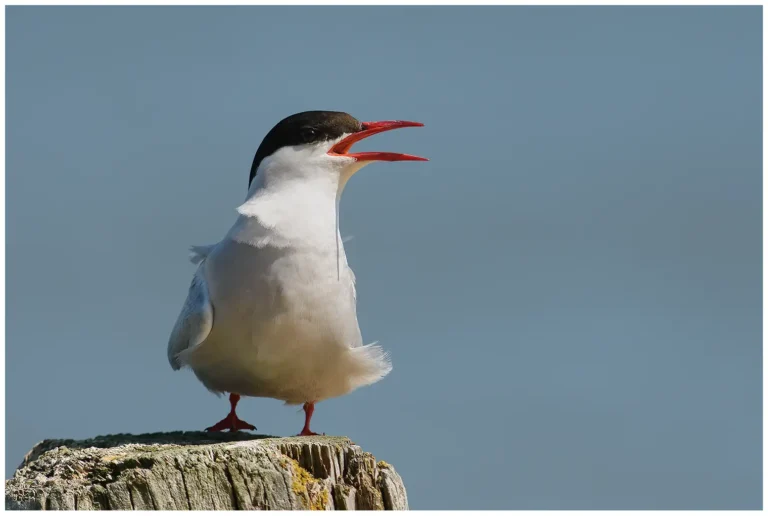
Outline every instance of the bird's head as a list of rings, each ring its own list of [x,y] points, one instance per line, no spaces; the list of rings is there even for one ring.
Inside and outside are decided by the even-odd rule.
[[[289,116],[281,121],[269,131],[262,142],[254,158],[249,179],[249,186],[256,176],[267,171],[277,174],[322,174],[328,172],[336,173],[341,181],[345,181],[355,172],[364,166],[375,161],[428,161],[424,158],[407,154],[387,152],[368,152],[350,153],[353,144],[375,134],[404,127],[418,127],[424,125],[416,122],[400,121],[361,122],[347,113],[330,111],[308,111]]]

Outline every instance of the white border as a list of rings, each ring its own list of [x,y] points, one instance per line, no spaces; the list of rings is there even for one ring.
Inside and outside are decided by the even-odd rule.
[[[768,306],[766,294],[768,283],[765,272],[766,268],[766,251],[768,247],[766,243],[766,229],[768,218],[766,217],[765,202],[768,191],[766,185],[765,162],[765,151],[768,138],[766,131],[766,110],[765,106],[766,96],[766,57],[768,50],[765,32],[768,19],[765,6],[763,4],[762,15],[763,46],[762,51],[763,62],[762,79],[763,92],[762,101],[762,114],[763,148],[762,152],[763,184],[763,222],[762,226],[763,242],[762,254],[763,264],[763,294],[762,298],[763,308],[763,337],[762,356],[763,360],[762,375],[763,394],[762,399],[763,411],[762,418],[763,444],[762,448],[763,454],[762,470],[763,474],[763,510],[765,510],[768,500],[768,483],[766,479],[766,464],[768,457],[766,450],[766,416],[765,403],[767,390],[766,389],[765,374],[768,362],[766,358],[766,340],[765,323],[768,313]]]
[[[764,5],[765,0],[744,0],[732,3],[710,0],[699,1],[689,0],[678,0],[674,1],[654,0],[601,2],[596,1],[588,2],[582,2],[574,0],[562,0],[555,2],[500,0],[485,0],[478,2],[455,0],[442,1],[436,0],[416,0],[412,1],[394,0],[375,0],[362,2],[353,0],[307,1],[276,0],[268,1],[240,0],[230,0],[223,2],[214,2],[210,0],[165,0],[161,1],[145,0],[136,0],[132,1],[120,0],[101,1],[95,0],[81,0],[63,3],[55,0],[18,0],[3,3],[7,6],[20,5],[35,6],[39,5],[64,6],[86,5],[97,6],[111,6],[116,5],[135,6],[139,5],[152,6],[218,6],[265,5],[298,5],[311,6],[338,5],[361,6],[387,5],[464,6],[501,6],[505,5],[524,6],[602,6],[606,7],[617,6],[735,6]]]
[[[642,1],[586,2],[563,0],[555,2],[485,0],[481,2],[424,0],[407,2],[401,0],[360,2],[349,0],[335,0],[324,2],[277,0],[267,1],[229,0],[223,3],[199,0],[166,0],[159,2],[149,0],[119,1],[78,0],[65,5],[116,6],[163,6],[170,5],[189,6],[294,5],[415,5],[442,6],[476,5],[493,6],[507,5],[524,6],[737,6],[765,6],[765,0],[744,0],[737,2],[679,0],[675,1]],[[2,209],[0,213],[0,287],[5,294],[5,260],[5,198],[5,122],[0,129],[0,151],[3,157],[1,168],[3,177],[0,186]],[[5,465],[5,351],[5,295],[0,298],[0,363],[2,369],[3,380],[0,386],[2,414],[0,457]],[[768,18],[765,7],[762,12],[763,32],[763,155],[768,141],[765,122],[766,58],[768,51],[765,35]],[[0,24],[3,33],[0,41],[2,68],[0,86],[0,109],[5,120],[5,8],[0,13]],[[768,456],[765,444],[766,426],[765,410],[763,410],[763,508],[768,504],[768,484],[765,473],[765,466]],[[61,2],[54,0],[20,0],[3,2],[3,6],[36,5],[63,6]],[[766,342],[765,321],[768,317],[768,279],[763,272],[763,351]],[[690,514],[695,511],[630,511],[634,514],[668,514],[676,516]],[[763,208],[763,271],[765,271],[767,248],[765,235],[768,217]],[[521,514],[539,516],[562,513],[566,511],[515,511]],[[763,200],[768,196],[768,186],[763,173]],[[768,361],[764,350],[763,355],[763,373],[767,370]],[[763,380],[763,404],[768,393]],[[596,514],[603,511],[577,511],[581,513]],[[448,511],[423,511],[431,513],[443,513]],[[629,511],[609,511],[613,513]]]
[[[0,449],[0,457],[4,468],[5,464],[5,422],[6,418],[5,405],[5,340],[6,332],[5,327],[6,305],[5,287],[6,265],[6,222],[5,167],[6,161],[5,144],[6,140],[5,133],[6,126],[5,121],[5,105],[6,101],[5,86],[5,8],[0,13],[0,25],[2,29],[2,37],[0,41],[0,58],[2,62],[0,82],[0,108],[4,122],[0,130],[0,152],[3,158],[1,167],[2,171],[2,181],[0,181],[0,197],[2,204],[2,210],[0,210],[0,288],[3,294],[0,298],[0,369],[2,373],[2,381],[0,385],[0,403],[2,407],[2,412],[0,430],[0,438],[2,442]]]

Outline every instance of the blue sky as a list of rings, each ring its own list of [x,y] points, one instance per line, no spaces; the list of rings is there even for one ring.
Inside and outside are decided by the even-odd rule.
[[[395,370],[381,383],[318,405],[312,426],[328,434],[345,435],[399,469],[416,509],[757,509],[762,503],[761,292],[761,7],[369,7],[7,8],[6,160],[7,213],[6,477],[36,441],[56,437],[86,438],[97,434],[201,429],[224,417],[227,401],[210,395],[189,372],[172,372],[165,358],[166,343],[194,269],[186,260],[188,245],[214,243],[226,233],[245,194],[251,160],[263,136],[283,116],[309,109],[345,110],[361,120],[402,119],[422,121],[426,127],[382,134],[355,148],[427,155],[429,163],[374,164],[355,176],[345,190],[340,221],[349,259],[358,279],[359,317],[365,341],[378,340],[392,355]],[[244,399],[239,412],[263,433],[289,436],[300,430],[302,415],[274,400]]]

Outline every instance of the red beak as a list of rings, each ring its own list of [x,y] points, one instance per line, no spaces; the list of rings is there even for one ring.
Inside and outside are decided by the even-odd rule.
[[[414,155],[386,152],[370,152],[348,153],[353,144],[375,134],[395,129],[406,127],[422,127],[422,123],[406,121],[375,121],[375,122],[362,122],[362,130],[351,134],[339,142],[331,148],[328,154],[333,155],[341,155],[354,158],[359,161],[428,161],[428,159]]]

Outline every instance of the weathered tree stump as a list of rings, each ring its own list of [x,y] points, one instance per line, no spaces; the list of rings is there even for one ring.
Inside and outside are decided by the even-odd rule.
[[[408,508],[405,488],[400,477],[390,465],[373,457],[346,438],[325,436],[278,438],[241,433],[176,432],[138,435],[119,434],[84,440],[46,440],[34,447],[26,457],[12,479],[6,481],[6,509],[57,510],[231,510],[240,509],[303,510],[307,509],[328,510],[402,510]]]

